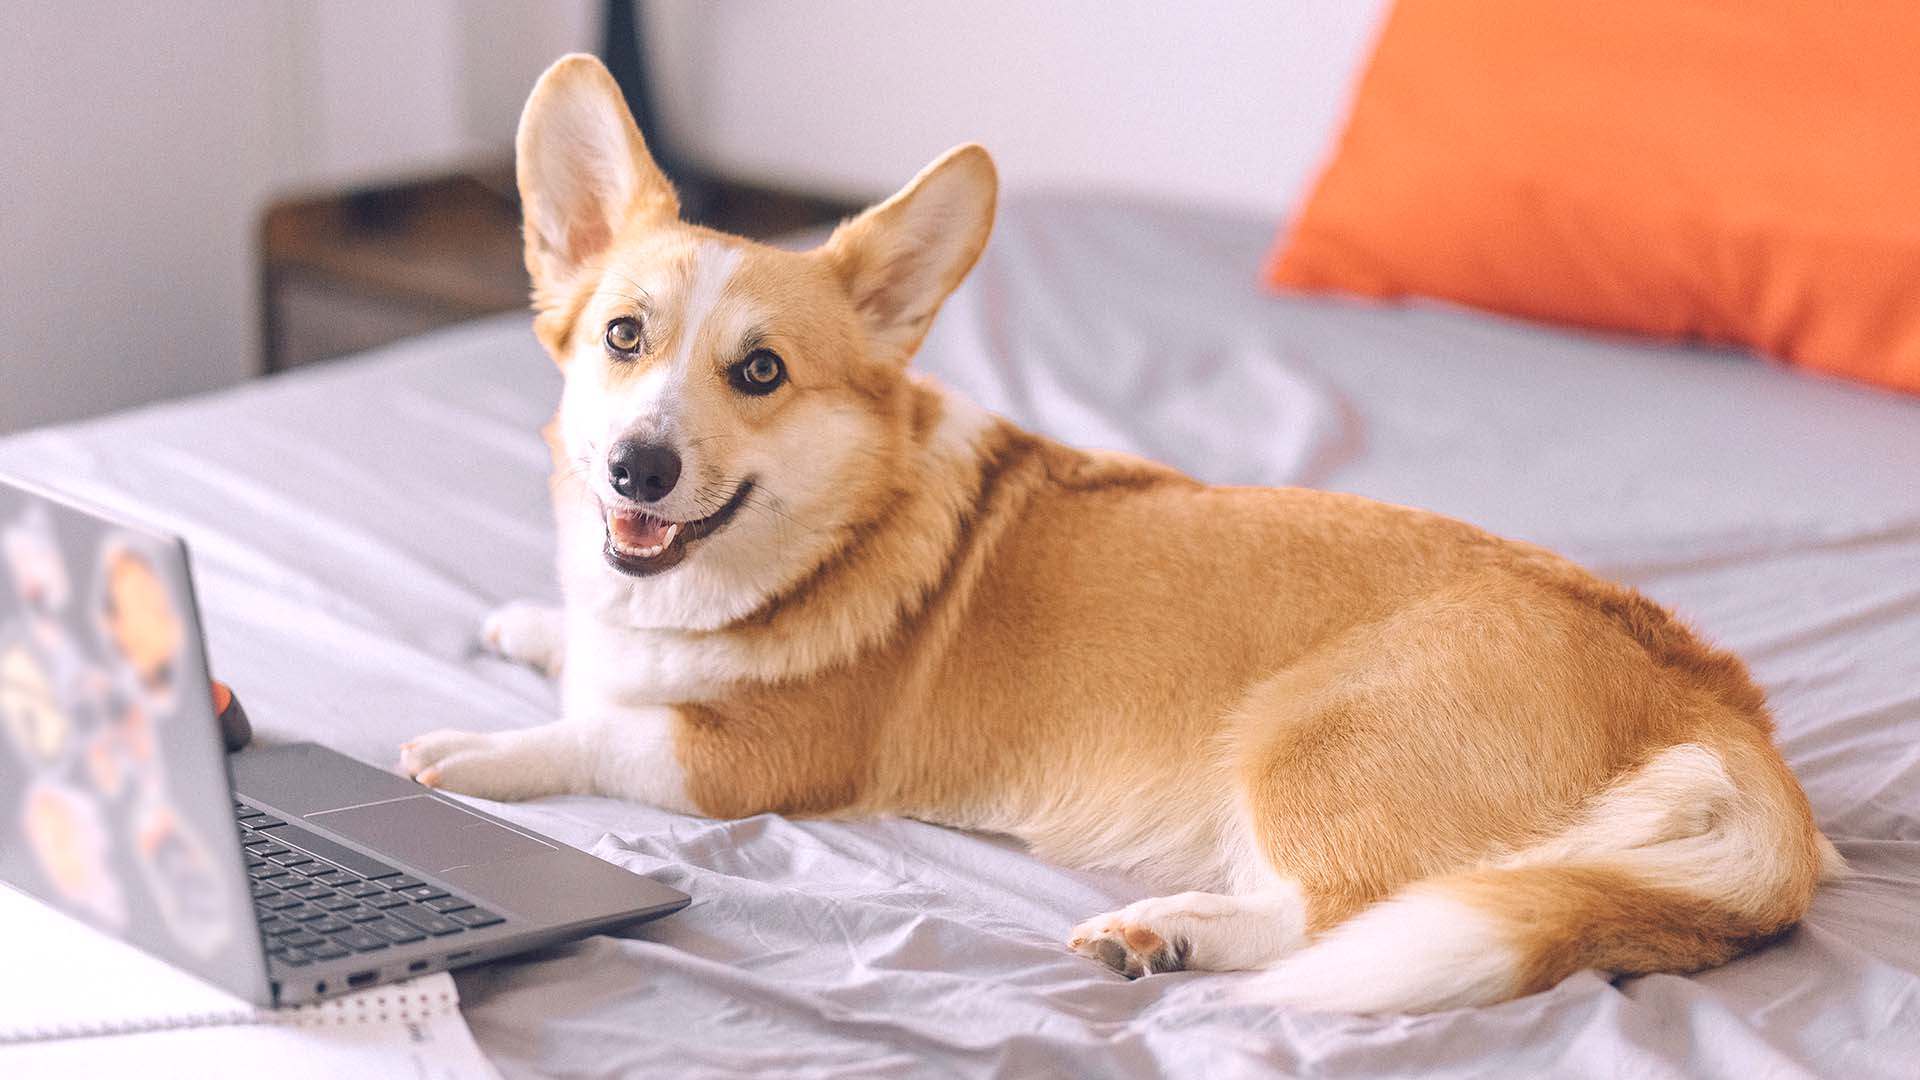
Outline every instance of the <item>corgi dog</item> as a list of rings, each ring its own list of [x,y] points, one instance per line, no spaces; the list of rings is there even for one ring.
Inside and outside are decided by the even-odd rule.
[[[811,251],[781,250],[679,221],[676,193],[653,162],[613,80],[594,58],[571,55],[545,72],[525,106],[516,148],[538,337],[565,375],[560,405],[548,429],[563,608],[509,604],[482,627],[490,647],[560,679],[563,719],[502,733],[433,732],[404,744],[400,766],[425,785],[497,800],[592,792],[700,815],[895,815],[1017,837],[1050,861],[1133,873],[1168,894],[1086,919],[1064,945],[1129,977],[1183,969],[1259,972],[1241,984],[1262,1001],[1327,1010],[1394,1013],[1493,1003],[1546,989],[1572,972],[1690,972],[1723,962],[1790,929],[1841,862],[1774,744],[1768,705],[1739,659],[1704,643],[1664,609],[1549,552],[1434,514],[1325,491],[1209,486],[1148,460],[1064,446],[983,411],[910,369],[929,324],[986,246],[998,196],[995,167],[980,146],[957,147]]]

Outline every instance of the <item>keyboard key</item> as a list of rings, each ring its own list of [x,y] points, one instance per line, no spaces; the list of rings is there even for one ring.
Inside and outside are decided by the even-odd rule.
[[[298,922],[304,922],[322,918],[328,913],[314,905],[303,904],[298,907],[287,909],[281,912],[282,916]]]
[[[386,913],[391,917],[402,921],[425,933],[437,936],[458,932],[465,928],[446,917],[416,906],[391,910]]]
[[[285,867],[291,867],[312,862],[312,857],[304,852],[283,849],[280,854],[264,856],[273,864]]]
[[[350,923],[333,915],[329,915],[306,924],[305,929],[315,933],[324,934],[333,934],[349,929]]]
[[[383,882],[386,887],[396,891],[424,884],[420,879],[409,876],[402,876]]]
[[[316,906],[331,912],[343,910],[347,908],[358,906],[356,900],[351,897],[335,894],[331,894],[314,902]]]
[[[352,884],[362,883],[360,878],[341,870],[333,869],[314,876],[314,880],[331,887],[342,887]]]
[[[364,897],[361,902],[375,908],[385,909],[405,906],[409,901],[404,897],[389,893],[384,895]]]
[[[269,864],[263,859],[248,853],[245,858],[244,862],[247,869],[250,872],[262,869]]]
[[[426,935],[406,924],[387,919],[364,924],[364,928],[394,944],[405,944],[424,940]]]
[[[351,908],[341,910],[337,914],[351,922],[356,923],[367,922],[383,918],[382,912],[363,906],[356,906]]]
[[[422,884],[414,886],[393,889],[394,892],[413,900],[420,901],[448,895],[446,891],[430,884]]]
[[[298,924],[277,916],[273,916],[258,921],[258,929],[263,936],[274,936],[284,932],[289,932],[297,928]]]
[[[444,896],[424,901],[422,906],[437,913],[445,913],[466,908],[473,907],[471,903],[457,896]]]
[[[484,909],[476,908],[470,908],[449,913],[448,918],[469,928],[476,928],[494,925],[505,921],[503,917]]]
[[[325,939],[303,928],[292,933],[282,935],[280,939],[291,946],[302,948],[318,944]]]
[[[357,898],[364,897],[384,892],[384,890],[378,883],[370,881],[357,881],[352,884],[343,886],[341,890],[345,895]]]
[[[269,844],[255,848],[254,852],[257,856],[271,860],[274,856],[286,854],[290,849],[270,842]]]
[[[291,948],[277,941],[269,943],[266,949],[266,953],[272,957],[278,957],[283,955]]]
[[[303,966],[312,962],[313,958],[304,950],[297,948],[290,948],[275,958],[281,963],[290,966]]]
[[[255,882],[251,888],[251,895],[253,899],[257,900],[266,898],[275,895],[278,891],[273,886],[259,882]]]
[[[278,911],[302,905],[301,900],[297,897],[289,896],[283,893],[277,893],[272,896],[258,900],[256,906],[269,911]]]
[[[304,900],[313,900],[326,896],[332,895],[331,891],[322,885],[309,881],[293,886],[285,891],[290,895],[296,896]]]
[[[258,830],[267,830],[283,826],[287,823],[281,819],[263,813],[247,821],[249,827]]]
[[[265,812],[241,802],[236,801],[234,805],[236,813],[236,817],[242,819],[252,817],[264,816]]]
[[[327,863],[315,861],[310,861],[289,867],[294,873],[307,877],[320,877],[332,873],[338,873],[336,869]]]
[[[336,842],[296,826],[284,826],[273,831],[279,843],[297,846],[319,858],[324,859],[364,878],[384,878],[396,875],[400,872],[374,858],[364,855]]]
[[[276,846],[271,837],[259,834],[251,834],[245,836],[242,841],[243,847],[256,851],[269,846]]]
[[[331,942],[323,942],[322,944],[311,947],[309,951],[316,959],[323,960],[337,959],[349,955],[350,950]]]
[[[386,940],[364,929],[354,928],[336,935],[333,940],[340,945],[357,952],[371,951],[385,948],[389,945]]]

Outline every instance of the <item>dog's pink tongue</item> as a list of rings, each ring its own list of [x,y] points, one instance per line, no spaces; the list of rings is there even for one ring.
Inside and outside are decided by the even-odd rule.
[[[666,522],[647,514],[638,512],[623,512],[610,515],[609,526],[616,542],[623,547],[642,550],[660,545],[666,540],[669,526]]]

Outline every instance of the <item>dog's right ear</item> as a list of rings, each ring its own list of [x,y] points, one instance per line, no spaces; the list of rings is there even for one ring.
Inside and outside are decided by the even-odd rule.
[[[603,253],[629,222],[641,216],[668,221],[678,219],[678,200],[670,184],[652,159],[615,80],[597,57],[572,53],[555,62],[539,79],[524,108],[516,139],[517,174],[524,215],[525,260],[534,283],[536,306],[544,311],[562,302],[583,268]]]

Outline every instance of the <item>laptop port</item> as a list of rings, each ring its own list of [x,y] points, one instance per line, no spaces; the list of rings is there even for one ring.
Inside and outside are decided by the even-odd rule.
[[[348,978],[348,986],[352,988],[364,987],[374,982],[378,975],[377,970],[369,970],[351,974]]]
[[[430,961],[423,959],[414,961],[409,964],[407,969],[409,973],[416,973],[424,971],[429,967]]]

